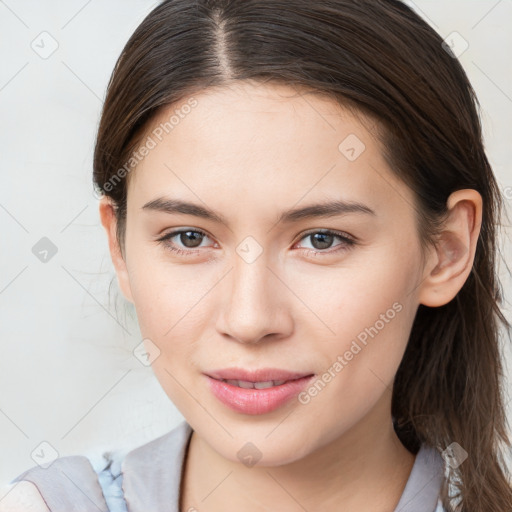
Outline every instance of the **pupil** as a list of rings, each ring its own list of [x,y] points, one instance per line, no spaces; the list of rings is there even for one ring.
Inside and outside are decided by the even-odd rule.
[[[201,241],[200,239],[202,235],[200,233],[192,231],[188,231],[186,232],[182,232],[180,238],[181,238],[181,242],[187,247],[196,247],[200,245]],[[199,242],[195,244],[194,245],[194,241]],[[188,244],[191,240],[192,244]]]
[[[320,242],[320,247],[314,247],[318,249],[323,249],[328,248],[331,244],[333,235],[332,235],[325,233],[317,233],[310,236],[313,236],[313,240],[317,242]],[[313,243],[313,246],[315,246],[315,243]],[[318,238],[316,237],[320,237],[320,239]],[[326,240],[327,237],[327,242]]]

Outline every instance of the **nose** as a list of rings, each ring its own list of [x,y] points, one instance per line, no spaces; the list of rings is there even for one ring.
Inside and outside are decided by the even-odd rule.
[[[256,261],[249,263],[235,254],[235,263],[222,289],[223,296],[220,300],[221,308],[217,321],[217,329],[221,334],[241,343],[248,344],[258,343],[264,339],[280,339],[290,336],[293,331],[293,320],[288,302],[293,295],[286,287],[278,273],[270,268],[263,253]]]

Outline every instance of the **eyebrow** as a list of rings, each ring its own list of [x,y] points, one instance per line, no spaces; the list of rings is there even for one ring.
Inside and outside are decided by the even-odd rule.
[[[327,202],[309,205],[304,207],[296,208],[282,212],[276,223],[290,223],[305,219],[321,217],[330,217],[355,213],[367,214],[376,216],[376,212],[364,204],[357,202],[350,202],[337,200]],[[157,211],[169,214],[180,214],[191,215],[222,224],[228,226],[228,221],[220,214],[204,206],[181,200],[163,197],[159,197],[145,204],[141,209],[152,211]]]

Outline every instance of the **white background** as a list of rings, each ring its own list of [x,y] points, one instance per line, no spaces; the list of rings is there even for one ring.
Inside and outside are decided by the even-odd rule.
[[[51,444],[61,456],[80,453],[95,457],[104,448],[133,448],[168,431],[183,418],[161,389],[150,368],[142,365],[131,353],[141,340],[133,309],[120,295],[98,213],[98,202],[93,193],[91,173],[94,138],[107,82],[119,53],[132,32],[156,3],[142,0],[8,0],[0,1],[0,234],[0,330],[1,340],[0,373],[0,483],[4,483],[36,464],[30,455],[43,440]],[[512,53],[512,0],[485,0],[477,1],[418,0],[410,3],[444,38],[456,30],[470,45],[460,58],[475,88],[481,104],[487,150],[503,192],[508,190],[508,207],[512,204],[512,145],[510,139],[512,115],[512,76],[509,58]],[[35,257],[31,248],[44,236],[56,245],[58,252],[45,264]],[[44,48],[51,49],[52,37],[59,48],[45,60],[31,48],[46,37]],[[512,279],[503,271],[503,282],[508,303],[512,296]],[[507,242],[508,263],[512,268],[511,245]],[[505,361],[512,361],[508,348]]]

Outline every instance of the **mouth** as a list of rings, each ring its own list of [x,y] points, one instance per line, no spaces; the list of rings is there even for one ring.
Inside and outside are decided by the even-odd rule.
[[[210,390],[219,401],[236,412],[254,415],[268,413],[282,406],[300,393],[316,374],[291,372],[283,370],[267,369],[252,372],[238,369],[230,369],[206,374]],[[265,375],[262,380],[254,375]]]

